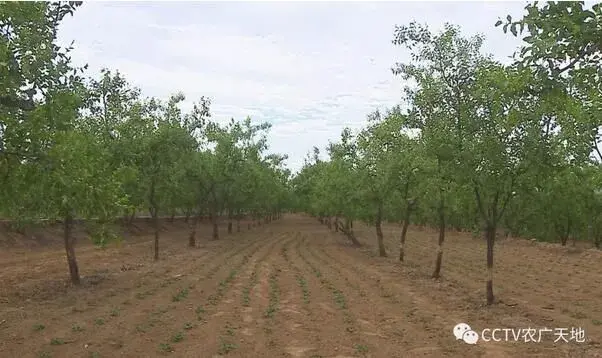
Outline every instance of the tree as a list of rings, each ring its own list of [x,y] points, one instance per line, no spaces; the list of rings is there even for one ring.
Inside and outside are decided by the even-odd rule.
[[[439,232],[437,257],[433,277],[438,278],[440,274],[446,226],[446,200],[450,195],[450,186],[454,179],[457,163],[462,161],[466,145],[466,124],[472,104],[469,94],[474,78],[475,68],[487,58],[480,53],[483,39],[480,35],[468,39],[461,37],[458,27],[447,24],[442,32],[436,35],[432,34],[427,27],[413,22],[406,26],[397,26],[395,30],[393,44],[404,46],[411,51],[415,63],[405,64],[396,64],[393,69],[393,73],[405,79],[413,79],[417,84],[417,88],[406,87],[406,98],[412,106],[407,127],[419,130],[429,153],[436,159],[436,178],[439,200],[437,209]]]
[[[178,190],[181,178],[185,177],[181,169],[186,165],[186,161],[197,147],[197,143],[190,133],[187,128],[183,127],[178,118],[171,115],[169,106],[165,107],[152,98],[146,104],[145,118],[146,124],[144,133],[141,140],[138,164],[138,169],[142,186],[145,191],[146,203],[152,218],[154,229],[154,259],[159,260],[159,243],[160,231],[159,214],[169,208],[173,192]],[[171,101],[183,101],[183,97],[179,96]]]

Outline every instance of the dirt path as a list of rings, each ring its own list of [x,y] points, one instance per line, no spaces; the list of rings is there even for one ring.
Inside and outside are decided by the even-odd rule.
[[[81,265],[87,278],[83,287],[76,289],[64,285],[66,270],[62,251],[49,251],[1,261],[0,289],[0,357],[149,357],[162,356],[185,357],[443,357],[602,357],[600,342],[602,332],[600,272],[596,257],[567,253],[511,239],[499,245],[497,253],[496,293],[506,304],[483,307],[482,255],[483,243],[461,234],[450,234],[445,253],[442,280],[434,281],[428,277],[434,257],[435,232],[411,230],[408,237],[407,262],[399,265],[393,257],[383,259],[374,257],[373,236],[369,228],[358,226],[358,237],[369,246],[358,250],[348,246],[344,238],[305,216],[291,215],[272,223],[222,237],[219,241],[201,241],[198,248],[186,248],[186,230],[164,233],[162,260],[154,264],[142,248],[147,244],[144,240],[104,251],[87,248],[78,252]],[[583,327],[587,335],[586,343],[553,343],[553,335],[539,343],[509,342],[480,342],[473,346],[454,339],[452,328],[461,321],[477,328]],[[385,227],[389,250],[396,248],[397,227]]]

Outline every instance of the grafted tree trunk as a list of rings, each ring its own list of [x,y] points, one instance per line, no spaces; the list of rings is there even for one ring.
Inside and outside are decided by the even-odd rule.
[[[379,256],[382,257],[387,257],[386,250],[384,243],[384,238],[382,230],[382,205],[380,202],[379,204],[375,221],[376,232],[379,251]]]
[[[213,240],[219,240],[219,234],[218,219],[214,209],[211,211],[210,217],[212,225],[213,230],[212,235]]]
[[[487,244],[487,279],[486,288],[487,304],[490,305],[494,303],[493,284],[493,274],[494,246],[497,227],[496,222],[487,223],[485,231],[486,238]]]
[[[132,209],[131,215],[130,215],[128,224],[131,225],[134,219],[135,219],[136,213],[136,209],[134,209],[136,208]]]
[[[352,228],[351,227],[351,220],[350,220],[346,218],[345,220],[345,224],[343,225],[339,220],[337,223],[339,227],[339,230],[344,233],[344,234],[351,242],[354,247],[360,247],[362,246],[360,242],[356,238]]]
[[[189,246],[192,247],[196,247],[196,234],[198,223],[201,217],[201,212],[199,212],[199,214],[194,216],[193,220],[192,220],[190,233],[189,238]]]
[[[72,236],[73,219],[71,212],[70,211],[65,215],[64,222],[64,241],[66,253],[67,260],[72,284],[77,286],[81,283],[78,266],[75,253],[75,237]]]
[[[439,278],[442,264],[443,247],[445,236],[446,221],[445,220],[445,207],[444,194],[440,190],[440,195],[438,211],[439,232],[438,239],[437,254],[434,272],[433,271],[432,278]]]
[[[571,221],[570,217],[567,217],[567,223],[566,227],[561,233],[561,244],[562,246],[566,246],[567,243],[570,235],[571,227]]]
[[[410,198],[407,202],[402,230],[400,238],[399,255],[399,261],[402,262],[404,261],[405,250],[405,244],[407,232],[409,226],[411,213],[413,209],[414,205],[414,200]]]
[[[156,182],[152,181],[149,196],[149,200],[150,206],[149,211],[151,215],[151,219],[154,229],[154,259],[155,261],[159,260],[159,231],[160,231],[158,215],[159,211],[158,204],[157,206],[155,195],[155,183]]]
[[[155,261],[159,260],[159,243],[160,229],[159,222],[158,213],[156,209],[153,209],[152,216],[153,225],[154,229],[154,259]]]
[[[228,224],[227,229],[228,234],[232,234],[233,230],[233,215],[231,210],[228,210]]]

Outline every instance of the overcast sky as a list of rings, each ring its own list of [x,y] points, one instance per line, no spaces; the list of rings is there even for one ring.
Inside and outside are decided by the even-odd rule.
[[[272,123],[270,134],[270,151],[289,154],[288,167],[295,171],[301,167],[306,153],[315,145],[322,148],[331,140],[337,140],[344,126],[358,129],[366,123],[366,115],[378,108],[382,109],[398,104],[401,99],[403,83],[390,72],[391,65],[408,59],[406,50],[391,44],[394,26],[408,23],[413,20],[427,24],[434,30],[440,30],[446,21],[460,26],[467,35],[481,33],[486,36],[485,51],[505,62],[521,42],[493,26],[498,18],[510,14],[514,17],[522,16],[525,2],[421,2],[346,3],[306,2],[221,3],[193,2],[87,2],[62,23],[59,39],[64,45],[74,41],[73,61],[78,65],[89,64],[90,74],[96,76],[102,67],[121,71],[133,85],[140,87],[144,95],[165,98],[178,91],[184,92],[187,98],[186,109],[201,96],[211,97],[213,118],[220,120],[243,119],[248,115],[255,121]]]

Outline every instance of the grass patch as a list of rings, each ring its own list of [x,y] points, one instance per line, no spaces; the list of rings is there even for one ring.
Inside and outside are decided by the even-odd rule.
[[[176,295],[172,297],[172,301],[174,302],[178,302],[183,300],[188,296],[189,292],[188,288],[183,288],[185,289],[181,289]]]
[[[64,340],[59,338],[52,338],[50,342],[51,345],[61,345],[65,344]]]
[[[334,290],[333,295],[334,293],[335,301],[335,302],[340,309],[346,309],[347,307],[346,301],[344,296],[342,292],[338,290]]]
[[[184,338],[184,336],[182,332],[178,332],[171,337],[171,340],[173,343],[177,343],[183,340]]]
[[[45,329],[45,325],[41,324],[36,324],[33,326],[33,330],[36,331],[41,331]]]
[[[159,348],[162,352],[166,353],[169,353],[174,351],[173,347],[168,343],[161,343],[159,344]]]
[[[302,290],[303,296],[303,301],[305,304],[309,304],[309,291],[306,280],[300,275],[297,275],[297,281]]]
[[[362,344],[356,344],[355,347],[357,353],[360,354],[366,354],[369,350],[367,346]]]
[[[220,338],[220,345],[218,350],[217,353],[221,355],[225,355],[238,348],[238,346],[234,343],[229,342],[225,341],[221,336]]]
[[[265,316],[269,318],[273,317],[278,308],[279,298],[279,290],[277,280],[278,273],[279,269],[274,269],[274,271],[270,274],[269,279],[270,292],[269,293],[269,304],[267,310],[266,308]]]

